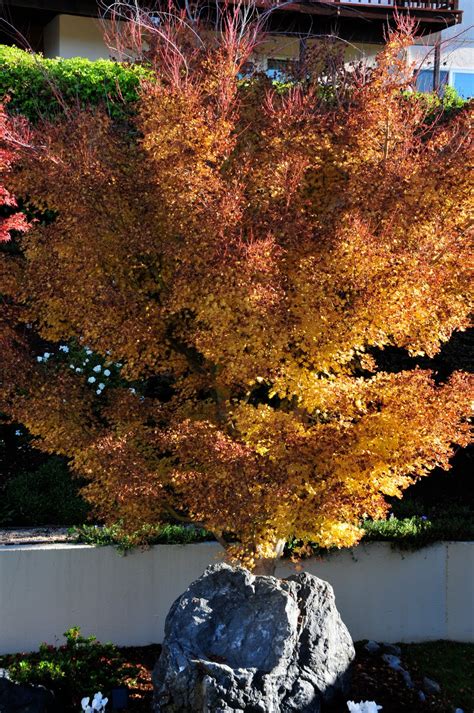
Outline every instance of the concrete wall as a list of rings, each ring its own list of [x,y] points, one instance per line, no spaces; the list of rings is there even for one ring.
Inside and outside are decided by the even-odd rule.
[[[213,543],[183,546],[156,546],[147,551],[121,556],[112,548],[94,548],[83,545],[5,546],[0,548],[0,653],[34,650],[42,640],[54,644],[68,627],[79,625],[84,633],[125,645],[142,645],[162,641],[165,616],[172,602],[211,563],[219,561],[222,556],[221,548]],[[306,570],[328,580],[335,589],[337,605],[355,640],[367,638],[394,642],[445,639],[474,642],[474,543],[441,543],[415,552],[401,553],[384,544],[373,543],[361,546],[351,551],[342,551],[325,559],[312,559],[304,563]],[[283,562],[278,571],[281,577],[295,572],[291,563]]]

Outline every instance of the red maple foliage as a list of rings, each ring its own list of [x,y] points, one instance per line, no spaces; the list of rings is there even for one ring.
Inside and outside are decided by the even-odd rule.
[[[3,105],[0,105],[0,172],[3,177],[9,173],[17,154],[16,145],[17,139],[9,118]],[[12,212],[12,214],[7,216],[0,215],[0,242],[4,242],[10,240],[12,230],[24,232],[28,229],[28,223],[23,213],[19,212]],[[0,183],[0,209],[6,207],[13,210],[18,206],[15,197]]]

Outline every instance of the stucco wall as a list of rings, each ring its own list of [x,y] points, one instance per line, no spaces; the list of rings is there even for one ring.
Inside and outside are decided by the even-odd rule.
[[[42,640],[53,644],[68,627],[79,625],[85,633],[126,645],[142,645],[162,641],[164,621],[170,605],[192,580],[198,577],[209,563],[217,562],[221,557],[220,547],[213,543],[183,546],[156,546],[145,552],[138,551],[123,557],[112,548],[93,548],[83,545],[14,546],[0,547],[0,653],[34,650]],[[474,642],[474,543],[440,543],[415,552],[400,553],[386,544],[368,544],[351,551],[342,551],[323,560],[311,559],[304,564],[306,570],[330,581],[334,588],[338,607],[355,640],[366,638],[395,642],[446,639]],[[284,562],[277,571],[281,577],[294,572],[292,564]]]
[[[110,58],[112,53],[105,43],[103,35],[105,22],[92,18],[62,14],[54,17],[52,21],[46,26],[44,33],[44,56],[49,57],[61,57],[66,58],[83,57],[93,60]]]
[[[44,53],[46,57],[59,57],[68,58],[80,56],[93,60],[106,58],[117,55],[105,43],[103,33],[107,23],[98,19],[61,14],[56,16],[46,27],[44,33]],[[267,35],[257,48],[254,54],[255,63],[262,69],[266,69],[266,57],[294,59],[298,58],[300,49],[298,37],[281,35]],[[359,43],[355,44],[347,43],[347,56],[348,60],[372,58],[380,51],[380,45]],[[308,47],[319,41],[316,39],[308,39]]]

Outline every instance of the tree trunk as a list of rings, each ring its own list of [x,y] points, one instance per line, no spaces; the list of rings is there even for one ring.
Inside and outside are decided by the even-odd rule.
[[[266,551],[265,556],[258,557],[258,549],[253,574],[257,575],[274,576],[277,563],[283,554],[285,544],[285,540],[282,539],[275,542],[273,550],[269,556]]]

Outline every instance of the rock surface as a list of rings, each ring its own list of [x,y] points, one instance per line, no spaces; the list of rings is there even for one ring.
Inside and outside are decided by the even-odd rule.
[[[40,686],[21,685],[13,682],[3,674],[0,678],[0,713],[54,713],[58,710],[55,705],[54,695],[46,689]]]
[[[232,712],[259,713],[318,713],[322,701],[331,701],[347,689],[350,664],[355,654],[351,638],[336,609],[332,586],[306,572],[281,580],[268,576],[254,576],[245,569],[220,564],[212,566],[175,601],[166,620],[163,650],[154,672],[155,698],[155,713],[228,713]]]
[[[425,676],[423,679],[423,687],[426,694],[430,695],[439,693],[441,689],[440,685],[437,682],[430,678]]]

